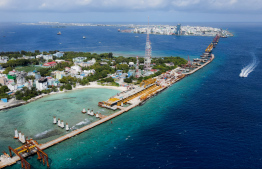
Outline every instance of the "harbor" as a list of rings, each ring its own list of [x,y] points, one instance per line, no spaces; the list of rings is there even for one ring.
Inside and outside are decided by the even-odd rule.
[[[49,166],[48,159],[48,155],[42,151],[46,149],[64,141],[73,137],[110,120],[142,104],[147,100],[156,95],[187,76],[192,74],[201,69],[213,61],[215,57],[212,53],[213,48],[218,42],[219,37],[214,44],[214,41],[210,44],[201,58],[207,60],[196,60],[191,63],[190,60],[187,64],[162,74],[156,77],[148,79],[143,81],[138,85],[132,87],[127,90],[120,93],[110,98],[106,101],[102,101],[97,104],[101,107],[106,108],[113,110],[120,110],[110,115],[104,116],[101,115],[97,117],[100,119],[79,129],[74,130],[67,134],[58,138],[43,144],[38,144],[36,140],[26,138],[26,139],[21,136],[18,136],[25,144],[22,146],[15,149],[9,147],[9,154],[5,153],[1,155],[0,162],[0,169],[14,164],[21,159],[21,164],[22,168],[30,168],[30,164],[26,162],[25,158],[32,155],[36,153],[38,154],[38,159],[48,166]],[[16,156],[12,156],[14,152]],[[15,132],[15,136],[17,135]]]

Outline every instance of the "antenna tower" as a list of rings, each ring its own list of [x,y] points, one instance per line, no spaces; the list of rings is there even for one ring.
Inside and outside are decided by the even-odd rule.
[[[151,62],[151,50],[152,52],[151,44],[149,38],[150,29],[149,28],[149,15],[148,18],[148,23],[147,32],[147,36],[145,50],[144,66],[144,69],[147,70],[151,70],[151,66],[150,68]]]

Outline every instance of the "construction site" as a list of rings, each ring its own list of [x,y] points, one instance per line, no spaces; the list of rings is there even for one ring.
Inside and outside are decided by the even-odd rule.
[[[206,49],[202,56],[201,54],[201,59],[196,59],[192,62],[189,60],[187,64],[172,70],[166,72],[160,75],[150,79],[144,80],[138,85],[131,86],[129,89],[109,98],[108,100],[99,102],[98,105],[101,107],[111,109],[117,111],[107,116],[101,114],[95,115],[100,119],[79,129],[74,130],[65,135],[53,140],[43,144],[39,144],[36,140],[25,138],[19,131],[19,136],[16,129],[15,139],[19,139],[23,145],[17,148],[8,147],[9,151],[9,154],[5,152],[0,157],[0,168],[2,168],[16,164],[17,161],[21,161],[21,168],[30,169],[30,165],[25,158],[32,155],[37,154],[37,159],[48,167],[50,167],[49,160],[48,156],[43,150],[53,146],[97,126],[114,118],[126,112],[135,107],[140,105],[146,101],[169,87],[187,76],[194,73],[213,61],[214,57],[212,53],[213,48],[216,46],[219,40],[219,35],[217,35],[212,42]]]

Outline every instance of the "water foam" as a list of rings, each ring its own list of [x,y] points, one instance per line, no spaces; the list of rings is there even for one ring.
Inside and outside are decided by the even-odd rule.
[[[257,58],[253,52],[252,54],[252,62],[242,69],[240,74],[238,75],[241,77],[246,77],[256,68],[259,63],[258,59]]]
[[[47,130],[43,132],[39,133],[35,135],[35,138],[38,138],[43,136],[52,131],[54,129],[51,129]]]
[[[80,122],[76,124],[77,126],[89,123],[90,121],[88,119],[84,119],[86,120]]]

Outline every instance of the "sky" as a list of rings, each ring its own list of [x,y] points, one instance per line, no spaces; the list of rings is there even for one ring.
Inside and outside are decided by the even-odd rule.
[[[150,16],[150,22],[262,22],[262,0],[0,0],[0,22],[82,22],[86,23],[93,22],[147,22],[147,16]]]

